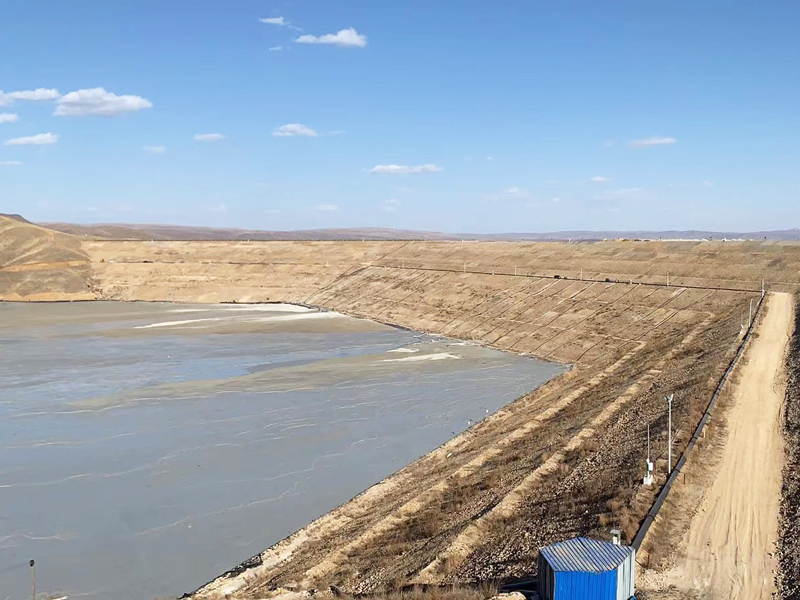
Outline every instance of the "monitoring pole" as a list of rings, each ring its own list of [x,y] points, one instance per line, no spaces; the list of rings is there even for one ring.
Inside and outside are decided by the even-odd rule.
[[[750,301],[749,313],[748,326],[748,330],[752,325],[752,298]]]
[[[671,472],[672,468],[672,461],[671,457],[672,453],[672,425],[671,427],[672,420],[671,416],[672,404],[674,394],[670,394],[672,395],[666,397],[668,405],[668,476]]]
[[[32,590],[32,596],[33,600],[35,600],[36,596],[36,589],[35,566],[35,562],[32,558],[29,562],[31,572]]]

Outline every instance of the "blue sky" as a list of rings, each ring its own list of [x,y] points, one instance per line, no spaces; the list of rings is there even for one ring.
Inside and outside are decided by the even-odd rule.
[[[572,229],[773,229],[800,226],[800,4],[796,0],[756,1],[457,1],[384,3],[365,0],[247,1],[110,0],[102,3],[5,0],[0,33],[0,212],[17,212],[37,221],[173,223],[274,229],[373,226],[468,232],[542,231]]]

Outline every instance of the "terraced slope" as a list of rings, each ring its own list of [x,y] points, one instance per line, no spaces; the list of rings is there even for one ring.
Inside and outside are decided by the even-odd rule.
[[[800,281],[800,245],[775,243],[685,242],[514,243],[498,242],[144,242],[83,241],[38,229],[24,235],[12,228],[0,274],[0,286],[14,273],[53,272],[52,280],[31,278],[19,298],[38,299],[37,289],[68,299],[68,284],[95,286],[100,297],[111,299],[210,302],[300,302],[576,365],[571,371],[517,400],[500,412],[201,590],[197,597],[261,598],[276,588],[321,589],[333,584],[349,592],[367,592],[396,587],[407,581],[437,583],[532,575],[538,546],[576,535],[604,535],[618,525],[630,540],[656,492],[639,484],[646,447],[646,426],[650,423],[657,474],[665,474],[666,394],[674,393],[675,452],[683,449],[736,345],[751,300],[757,298],[763,277],[772,289],[796,289]]]
[[[530,394],[252,560],[243,575],[223,578],[202,589],[197,597],[262,598],[276,588],[326,589],[330,584],[358,594],[391,589],[410,581],[431,583],[477,581],[534,574],[538,547],[574,535],[608,535],[609,528],[621,526],[630,540],[652,501],[654,490],[639,485],[646,448],[646,426],[650,423],[658,474],[664,476],[666,416],[663,395],[676,392],[677,451],[685,444],[737,343],[741,312],[753,294],[712,290],[669,289],[638,284],[584,284],[570,290],[574,283],[550,279],[550,293],[537,298],[543,280],[523,278],[515,289],[504,275],[470,288],[467,275],[405,271],[405,277],[421,279],[415,284],[392,281],[390,270],[373,267],[345,277],[309,300],[356,312],[374,310],[378,318],[390,315],[393,322],[422,322],[429,331],[447,331],[455,310],[462,312],[467,326],[499,339],[530,339],[532,354],[554,357],[562,346],[534,349],[538,340],[533,322],[547,313],[547,320],[559,319],[558,305],[570,300],[565,310],[586,310],[600,315],[586,334],[595,336],[597,351],[577,356],[576,368]],[[506,316],[507,308],[488,318],[481,314],[480,307],[515,307],[517,319]],[[514,330],[529,324],[528,337],[516,338]],[[649,321],[646,315],[663,310],[661,321]],[[636,315],[647,324],[636,328]],[[614,326],[628,332],[614,336]],[[615,304],[633,293],[627,304]]]
[[[343,312],[419,329],[555,361],[594,365],[609,363],[654,336],[662,337],[681,332],[736,302],[737,292],[624,283],[576,281],[528,276],[479,274],[424,270],[386,268],[373,266],[343,277],[325,289],[309,297],[306,301]]]
[[[474,275],[528,275],[589,280],[652,283],[665,285],[760,290],[762,278],[776,291],[795,291],[800,285],[800,244],[785,242],[651,242],[615,241],[591,243],[519,242],[247,242],[85,241],[83,247],[91,259],[101,293],[111,299],[197,301],[281,301],[304,302],[340,277],[366,266],[383,266],[404,269],[466,273]],[[483,286],[483,278],[468,277],[460,287]],[[396,271],[387,277],[404,277]]]
[[[301,302],[342,275],[382,257],[403,244],[387,242],[190,242],[109,242],[87,241],[83,246],[90,258],[104,298],[118,300],[151,300],[189,302],[261,302],[278,301]]]
[[[88,300],[96,297],[93,291],[92,272],[88,255],[83,251],[79,238],[46,229],[20,220],[0,216],[0,300],[36,300],[40,301],[73,300]]]

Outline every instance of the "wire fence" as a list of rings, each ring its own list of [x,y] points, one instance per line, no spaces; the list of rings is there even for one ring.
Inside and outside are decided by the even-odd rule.
[[[496,276],[513,276],[517,277],[557,279],[595,283],[610,283],[709,290],[758,293],[765,289],[783,291],[783,287],[790,287],[792,292],[800,287],[800,283],[783,282],[779,283],[760,281],[681,276],[668,273],[660,274],[638,274],[634,275],[577,270],[538,270],[522,266],[490,266],[466,262],[460,263],[454,261],[433,263],[432,262],[400,261],[375,261],[370,266],[397,269],[436,271]]]

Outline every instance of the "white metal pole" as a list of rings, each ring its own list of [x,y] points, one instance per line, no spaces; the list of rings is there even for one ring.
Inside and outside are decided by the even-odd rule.
[[[671,474],[672,466],[672,462],[671,458],[672,452],[672,444],[671,409],[673,398],[673,394],[672,394],[666,398],[668,403],[668,475]]]
[[[32,596],[33,600],[35,600],[36,594],[36,585],[35,566],[35,562],[32,558],[29,563],[31,572],[32,592]]]
[[[752,298],[750,301],[749,311],[748,328],[749,329],[752,325]]]

